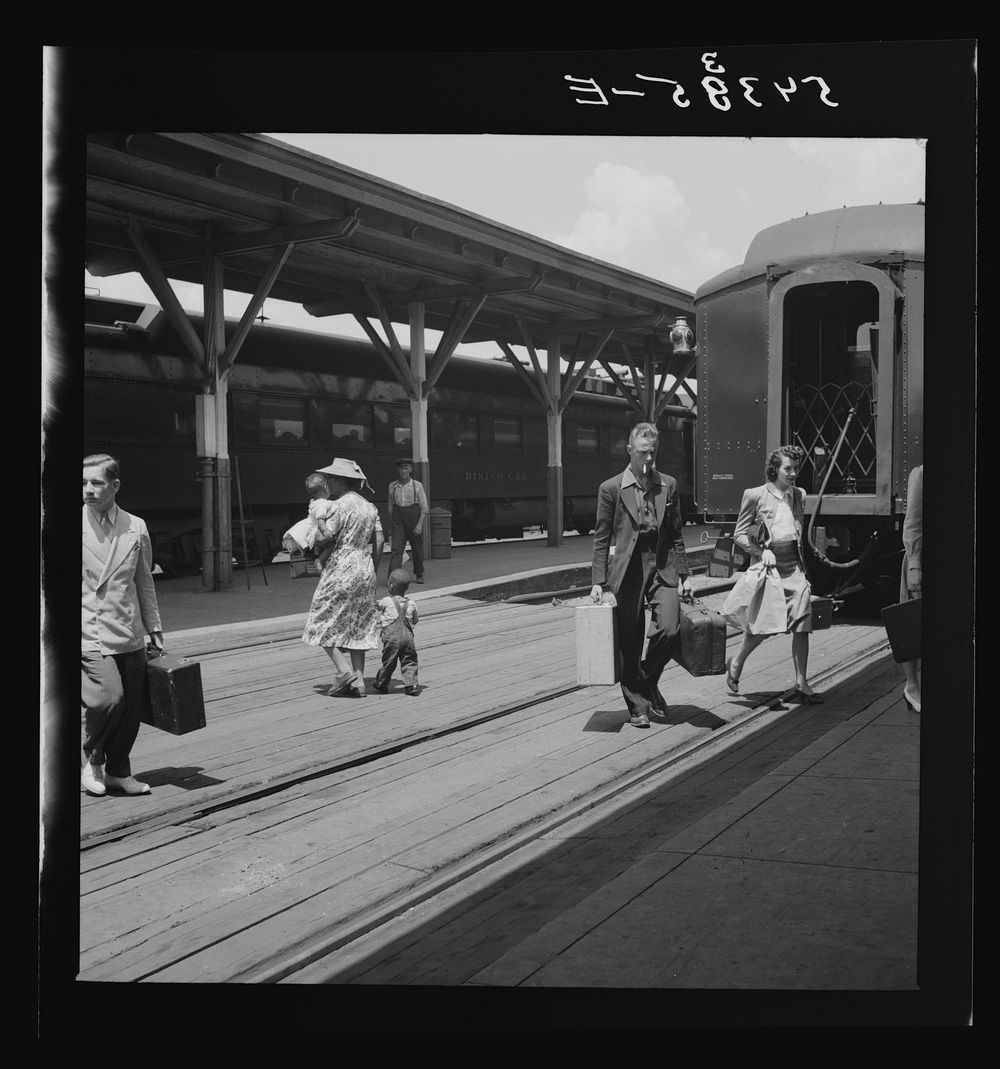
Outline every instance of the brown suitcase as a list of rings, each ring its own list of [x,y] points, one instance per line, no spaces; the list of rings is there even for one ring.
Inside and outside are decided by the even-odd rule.
[[[921,659],[921,643],[922,623],[921,598],[917,598],[883,608],[881,614],[895,661],[899,663]]]
[[[719,613],[707,608],[695,599],[690,602],[682,600],[680,604],[680,640],[677,661],[693,676],[724,674],[725,670],[727,630],[727,620]]]
[[[200,667],[200,662],[165,655],[147,659],[145,703],[140,720],[160,730],[179,735],[205,727],[206,723]]]

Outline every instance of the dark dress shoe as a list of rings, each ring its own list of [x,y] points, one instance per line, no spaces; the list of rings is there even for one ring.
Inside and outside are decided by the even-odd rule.
[[[651,685],[650,692],[651,711],[653,715],[659,719],[665,719],[668,713],[668,707],[662,694],[657,687]]]
[[[636,714],[630,715],[629,721],[632,726],[640,728],[646,728],[650,727],[650,721],[648,716],[644,713],[640,713]]]

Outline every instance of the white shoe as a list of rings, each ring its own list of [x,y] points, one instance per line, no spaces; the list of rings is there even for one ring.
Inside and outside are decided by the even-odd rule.
[[[98,796],[102,796],[106,793],[106,789],[103,765],[94,765],[88,761],[83,767],[81,777],[81,786],[87,793]]]
[[[128,795],[139,795],[151,793],[151,788],[149,784],[138,781],[133,776],[123,777],[118,777],[107,775],[105,778],[105,783],[107,787],[114,788]]]

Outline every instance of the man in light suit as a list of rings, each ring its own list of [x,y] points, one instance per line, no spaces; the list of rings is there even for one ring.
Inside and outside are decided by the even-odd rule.
[[[690,594],[679,496],[675,478],[656,471],[655,462],[659,434],[654,424],[642,422],[631,429],[627,449],[631,461],[624,472],[602,483],[599,489],[592,566],[592,599],[599,602],[605,584],[616,597],[617,637],[621,687],[633,726],[648,728],[650,711],[661,720],[669,710],[659,690],[659,678],[679,639],[680,597]],[[642,661],[646,602],[653,612],[646,656]],[[609,565],[609,546],[614,546]]]
[[[82,786],[90,795],[104,795],[108,787],[128,795],[149,794],[150,787],[131,776],[130,752],[138,733],[145,685],[147,634],[158,649],[163,650],[162,630],[152,573],[152,546],[145,522],[116,505],[116,498],[120,485],[118,460],[107,454],[94,454],[83,458],[82,662],[81,701],[84,724]]]

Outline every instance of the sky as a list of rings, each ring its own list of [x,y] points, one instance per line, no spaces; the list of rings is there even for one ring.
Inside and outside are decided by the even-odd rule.
[[[743,261],[748,245],[759,230],[797,217],[846,206],[880,203],[913,203],[925,196],[925,145],[912,139],[688,137],[600,137],[505,135],[427,135],[268,133],[273,138],[554,243],[693,293],[701,284]],[[268,299],[263,310],[272,323],[356,337],[365,336],[351,316],[314,319],[298,306]],[[96,279],[84,274],[88,292],[156,303],[138,274]],[[182,306],[195,313],[202,310],[201,287],[174,282]],[[239,316],[247,305],[248,295],[226,293],[226,315]],[[459,351],[487,354],[485,346],[461,346]],[[402,343],[408,343],[408,330],[396,327]]]

